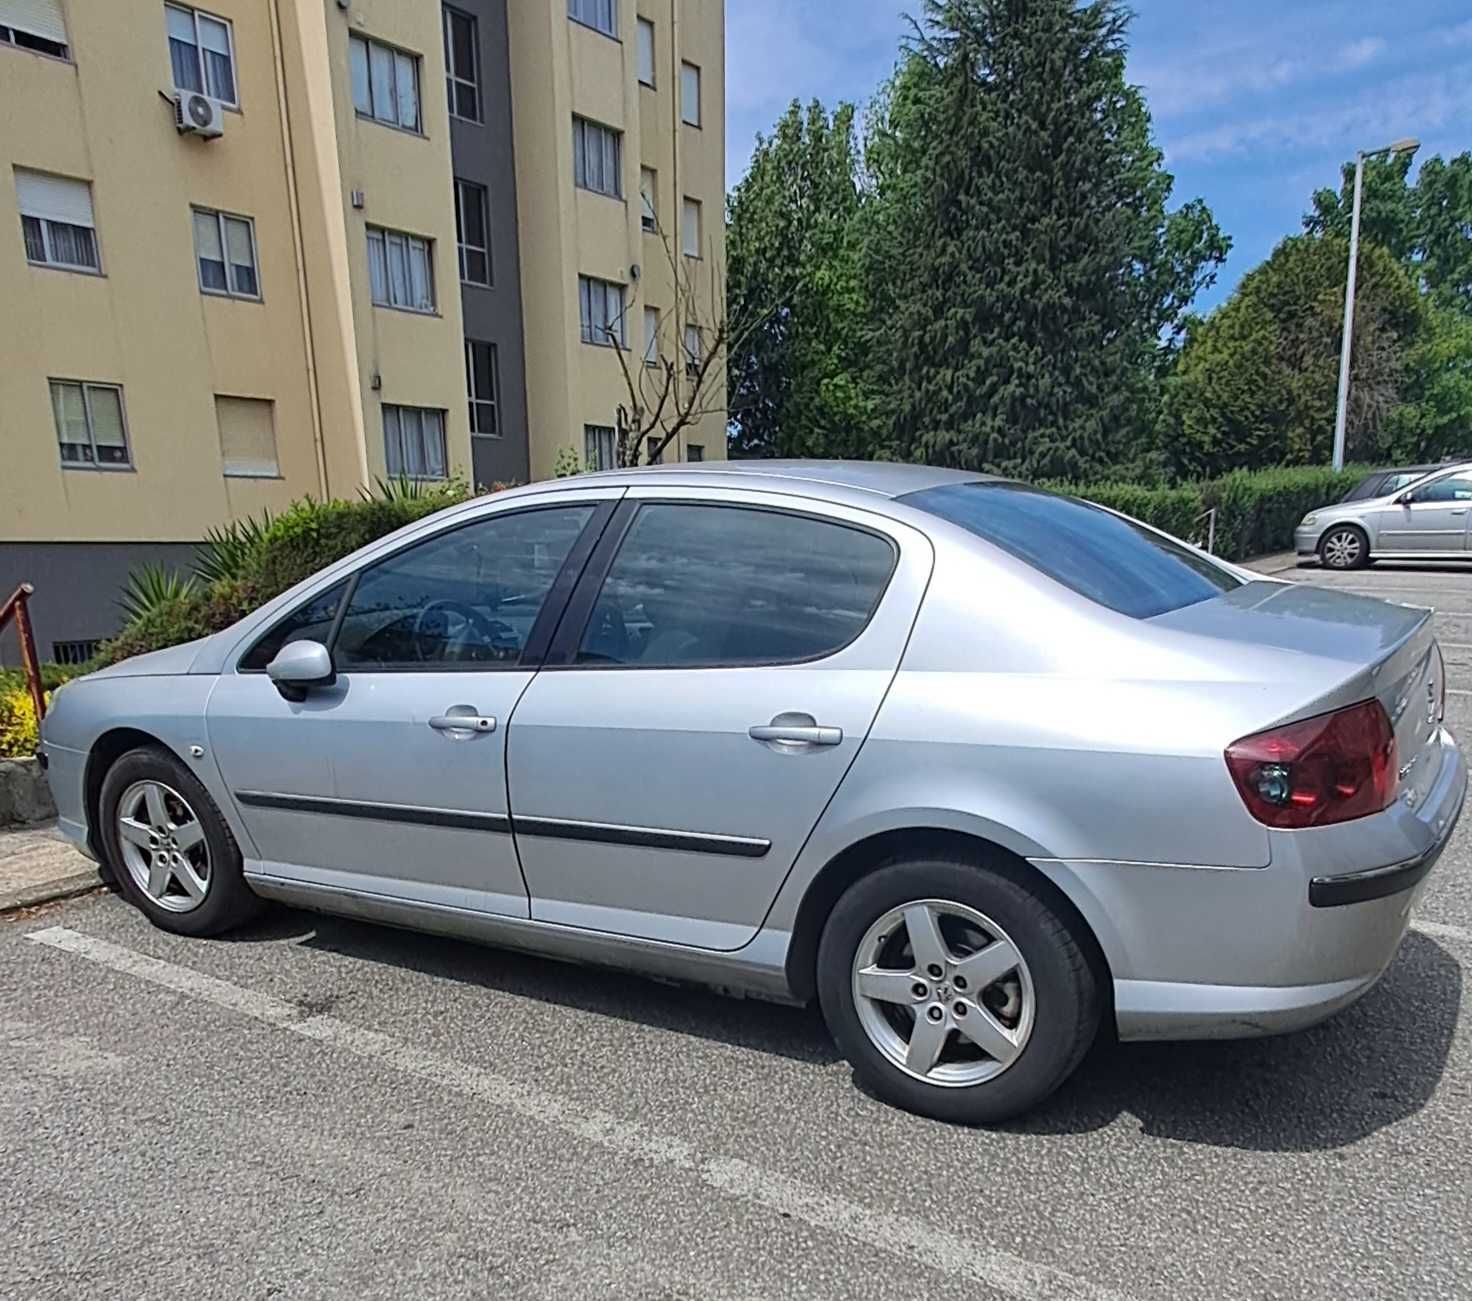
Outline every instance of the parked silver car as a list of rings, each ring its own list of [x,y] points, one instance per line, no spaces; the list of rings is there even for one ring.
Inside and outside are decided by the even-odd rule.
[[[1309,512],[1295,531],[1295,549],[1301,560],[1316,557],[1328,568],[1357,569],[1378,559],[1470,559],[1469,530],[1472,518],[1472,463],[1440,468],[1370,499],[1344,501]]]
[[[1461,812],[1467,769],[1442,723],[1444,672],[1427,611],[1253,577],[1115,513],[1013,482],[911,465],[745,462],[588,475],[504,492],[429,517],[338,562],[218,635],[126,662],[63,687],[44,725],[44,749],[65,832],[110,865],[125,895],[162,928],[206,936],[246,922],[267,899],[785,999],[818,1000],[837,1043],[870,1089],[897,1104],[952,1121],[991,1122],[1034,1105],[1070,1074],[1105,1021],[1125,1039],[1252,1036],[1309,1025],[1362,996],[1397,952],[1414,898]]]

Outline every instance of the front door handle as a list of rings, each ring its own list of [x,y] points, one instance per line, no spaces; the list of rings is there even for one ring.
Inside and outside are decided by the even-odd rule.
[[[487,733],[496,731],[497,723],[495,717],[480,715],[476,713],[451,713],[432,717],[427,721],[430,728],[443,732],[470,732]]]
[[[1463,515],[1467,513],[1467,508],[1459,508],[1457,509],[1453,509],[1449,511],[1449,515]]]
[[[747,734],[758,742],[813,746],[834,746],[842,743],[843,733],[840,727],[818,725],[810,715],[796,714],[779,714],[768,724],[751,726]]]

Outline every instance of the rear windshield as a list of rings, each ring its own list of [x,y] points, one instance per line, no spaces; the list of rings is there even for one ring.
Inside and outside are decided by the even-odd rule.
[[[969,482],[942,486],[904,495],[899,500],[947,520],[1001,548],[1083,596],[1120,613],[1144,619],[1203,601],[1243,584],[1237,577],[1177,542],[1081,500],[1010,482]]]

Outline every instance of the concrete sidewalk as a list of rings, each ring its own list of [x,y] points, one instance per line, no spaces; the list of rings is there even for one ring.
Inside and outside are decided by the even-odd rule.
[[[99,886],[101,882],[96,865],[80,853],[55,830],[54,823],[0,831],[0,913],[86,892]]]
[[[1243,562],[1241,566],[1269,576],[1286,576],[1299,567],[1296,552],[1286,551],[1256,558]]]

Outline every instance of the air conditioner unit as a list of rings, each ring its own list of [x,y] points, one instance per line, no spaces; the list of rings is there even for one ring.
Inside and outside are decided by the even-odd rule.
[[[199,92],[177,92],[174,98],[176,125],[180,133],[193,133],[207,139],[221,136],[223,132],[223,109],[220,102]]]

